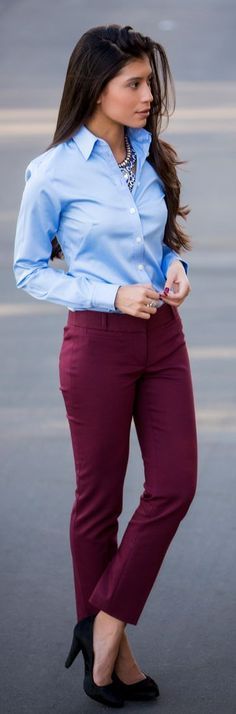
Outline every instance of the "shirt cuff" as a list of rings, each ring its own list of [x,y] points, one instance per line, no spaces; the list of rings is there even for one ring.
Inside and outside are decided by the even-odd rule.
[[[92,299],[92,304],[95,308],[107,311],[118,311],[114,304],[118,288],[121,287],[120,285],[104,283],[100,282],[102,283],[97,283],[93,290]]]

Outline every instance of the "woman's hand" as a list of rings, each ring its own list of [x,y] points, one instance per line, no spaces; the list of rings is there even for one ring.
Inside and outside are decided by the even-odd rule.
[[[178,260],[173,261],[169,267],[167,273],[167,278],[164,290],[160,295],[161,299],[165,302],[171,305],[178,307],[185,299],[191,291],[191,287],[184,268],[183,264]],[[169,292],[172,287],[174,292]]]
[[[158,308],[148,306],[148,303],[154,300],[158,301],[160,293],[155,290],[150,283],[146,284],[141,284],[127,285],[119,287],[117,291],[115,301],[114,303],[116,307],[124,313],[145,319],[149,319],[151,315],[155,314]]]

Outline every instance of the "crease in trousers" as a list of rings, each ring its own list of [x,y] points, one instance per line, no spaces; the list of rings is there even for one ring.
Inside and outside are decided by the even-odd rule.
[[[136,625],[169,546],[194,497],[197,481],[197,435],[193,389],[189,359],[182,321],[177,308],[164,303],[148,320],[124,314],[86,310],[69,312],[59,355],[59,388],[63,395],[72,443],[76,480],[75,497],[70,518],[70,543],[73,567],[76,607],[78,620],[102,610],[126,623]],[[144,490],[118,547],[118,518],[122,510],[124,480],[128,462],[131,423],[133,419],[140,447],[144,469]]]

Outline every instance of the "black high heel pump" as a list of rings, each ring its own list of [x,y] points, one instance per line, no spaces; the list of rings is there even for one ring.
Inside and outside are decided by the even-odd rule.
[[[157,684],[150,676],[144,673],[146,678],[132,684],[126,684],[117,676],[115,671],[113,671],[112,678],[114,682],[118,687],[121,694],[125,700],[136,701],[149,701],[157,698],[160,694],[159,688]]]
[[[69,668],[81,650],[84,658],[85,671],[83,687],[86,694],[93,699],[106,705],[117,708],[123,707],[124,703],[124,700],[115,683],[111,683],[107,685],[100,686],[95,683],[93,677],[94,652],[93,649],[93,627],[95,615],[91,615],[78,622],[74,629],[73,636],[72,645],[65,663],[65,667]]]

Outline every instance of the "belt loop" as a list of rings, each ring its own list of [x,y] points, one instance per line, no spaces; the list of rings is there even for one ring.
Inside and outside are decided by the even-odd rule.
[[[107,328],[108,322],[107,317],[108,317],[106,312],[102,312],[102,328],[108,329]]]

